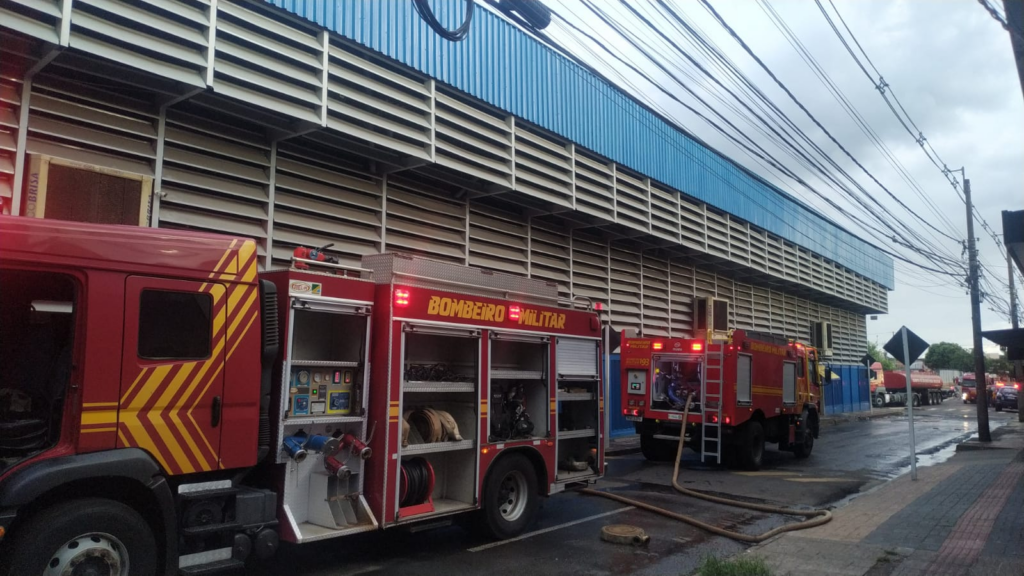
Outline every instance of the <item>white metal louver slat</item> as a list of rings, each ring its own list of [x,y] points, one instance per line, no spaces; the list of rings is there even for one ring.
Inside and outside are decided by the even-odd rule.
[[[750,266],[760,271],[768,272],[768,254],[767,235],[765,231],[750,225],[749,230],[750,249],[749,253],[750,261]]]
[[[545,280],[555,282],[558,286],[560,296],[566,297],[570,295],[571,273],[572,269],[570,243],[569,237],[553,230],[554,225],[544,222],[534,221],[530,227],[530,240],[531,276]]]
[[[552,138],[537,132],[533,132],[518,124],[515,129],[515,147],[516,189],[562,206],[571,207],[573,202],[573,176],[572,159],[569,144],[556,141]]]
[[[267,17],[258,10],[258,4],[223,2],[218,5],[213,88],[218,93],[306,121],[320,123],[322,119],[322,72],[325,44],[312,29]]]
[[[752,356],[745,354],[739,354],[737,360],[737,382],[736,386],[737,392],[737,403],[750,403],[752,399]]]
[[[312,160],[305,147],[300,144],[280,145],[278,150],[273,234],[274,258],[284,265],[296,246],[319,246],[334,243],[330,250],[343,264],[358,265],[363,255],[380,252],[382,237],[381,223],[382,185],[379,178],[347,172],[342,168]]]
[[[393,178],[388,181],[387,194],[386,244],[389,250],[395,248],[422,256],[464,264],[467,258],[466,207],[464,202],[453,201],[427,191],[425,186],[417,186],[412,180]]]
[[[651,182],[650,190],[651,194],[651,232],[655,235],[674,242],[681,243],[679,194],[661,187]]]
[[[595,238],[585,238],[578,236],[574,236],[572,244],[572,269],[573,289],[574,295],[585,296],[595,301],[603,303],[607,309],[610,305],[609,290],[608,248],[607,243]]]
[[[615,209],[614,200],[614,173],[611,167],[603,161],[587,156],[581,149],[576,148],[574,157],[575,179],[575,197],[577,210],[608,220],[613,222]]]
[[[754,329],[763,332],[771,332],[771,316],[769,290],[758,287],[753,287],[753,302],[754,324]]]
[[[626,328],[632,328],[642,331],[643,326],[642,303],[643,294],[641,257],[639,253],[629,250],[623,244],[615,244],[611,249],[610,258],[611,278],[611,321],[614,328],[620,331]]]
[[[450,168],[468,173],[493,183],[512,188],[513,131],[509,119],[499,112],[489,112],[469,104],[456,94],[438,89],[435,95],[435,140],[436,162]]]
[[[733,307],[735,311],[735,328],[750,330],[756,329],[755,322],[755,308],[753,300],[753,291],[752,286],[739,283],[735,283],[735,298]]]
[[[672,263],[670,268],[671,292],[671,306],[670,310],[672,334],[673,337],[688,337],[692,335],[693,325],[693,308],[694,286],[693,269],[688,266]]]
[[[705,211],[706,223],[707,252],[722,258],[728,259],[729,255],[729,241],[727,216],[710,209],[707,207]]]
[[[516,221],[516,216],[472,202],[470,206],[469,251],[469,264],[473,266],[522,275],[527,275],[529,262],[527,231],[526,227]]]
[[[98,101],[108,97],[112,102],[116,100],[115,95],[99,90],[94,94],[96,101],[88,105],[80,104],[51,89],[55,79],[41,74],[33,88],[33,97],[30,101],[28,152],[50,155],[65,159],[148,176],[153,176],[152,160],[155,156],[156,142],[155,117],[117,109],[116,105]]]
[[[669,336],[669,310],[670,306],[668,261],[645,256],[643,260],[643,322],[645,335]]]
[[[615,184],[616,216],[618,222],[635,229],[647,231],[650,227],[649,188],[647,181],[640,175],[629,172],[621,167],[616,167],[615,176]]]
[[[729,224],[730,260],[746,265],[750,265],[750,241],[746,223],[729,217]]]
[[[557,337],[556,342],[556,373],[561,376],[592,376],[596,377],[598,373],[598,345],[596,341],[563,337]]]
[[[72,12],[71,47],[142,70],[176,80],[195,87],[205,87],[204,72],[206,65],[208,18],[198,4],[191,2],[165,3],[130,3],[111,0],[91,0],[87,2],[76,2]],[[173,36],[174,40],[164,40],[167,35]],[[131,25],[122,24],[126,19]]]
[[[256,237],[258,254],[265,257],[267,249],[270,156],[268,145],[243,145],[231,135],[219,135],[220,124],[211,119],[181,114],[169,115],[167,123],[169,137],[166,142],[162,189],[165,194],[161,201],[158,226],[162,227],[187,228]]]
[[[716,275],[716,297],[721,300],[725,300],[729,302],[728,309],[728,321],[727,325],[729,329],[736,328],[736,305],[734,283],[731,279]]]

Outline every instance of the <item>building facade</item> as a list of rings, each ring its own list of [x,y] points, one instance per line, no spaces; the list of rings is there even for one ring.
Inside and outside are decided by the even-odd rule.
[[[892,261],[872,246],[678,130],[597,77],[546,48],[487,10],[477,10],[467,41],[451,44],[431,33],[408,2],[284,0],[163,0],[141,3],[112,0],[6,0],[0,4],[0,199],[4,213],[225,232],[256,238],[264,269],[286,264],[295,247],[333,244],[331,252],[351,264],[367,253],[398,251],[550,280],[564,293],[603,302],[612,326],[649,335],[692,335],[697,299],[711,297],[729,301],[729,327],[760,330],[808,341],[815,322],[832,323],[836,366],[855,366],[866,349],[865,314],[886,312],[887,291],[894,287]],[[458,19],[461,0],[438,1],[443,18]]]

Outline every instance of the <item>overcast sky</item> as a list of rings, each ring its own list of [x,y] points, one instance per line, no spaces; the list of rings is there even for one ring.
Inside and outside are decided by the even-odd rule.
[[[1001,233],[1001,210],[1022,208],[1024,197],[1024,104],[1008,35],[975,0],[833,0],[840,13],[918,127],[950,168],[966,167],[976,205],[996,233]],[[901,200],[928,221],[958,238],[966,238],[964,203],[897,120],[838,39],[813,1],[807,0],[709,0],[722,17],[840,143]],[[895,291],[889,293],[889,313],[867,321],[868,338],[883,343],[904,323],[928,342],[949,341],[971,346],[970,300],[953,279],[936,276],[898,263]],[[873,196],[929,240],[959,259],[961,245],[925,230],[925,226],[902,209],[848,159],[809,120],[697,1],[668,0],[686,20],[705,33],[737,66]],[[846,218],[797,184],[760,165],[699,118],[620,65],[603,63],[594,54],[612,60],[600,48],[574,42],[573,34],[559,27],[558,19],[548,32],[619,83],[625,75],[646,100],[678,120],[685,128],[735,160],[812,205],[847,228],[892,250],[894,245]],[[616,0],[595,0],[614,20],[640,33],[669,62],[674,73],[703,98],[819,190],[850,210],[850,203],[756,131],[715,97],[734,103]],[[547,0],[555,11],[600,37],[619,54],[641,66],[679,98],[708,114],[698,103],[577,0]],[[768,16],[767,8],[773,8],[934,205],[934,212],[850,117]],[[982,229],[976,227],[982,259],[990,272],[989,286],[1006,301],[1005,285],[1007,274],[1004,252]],[[707,60],[651,6],[657,0],[630,0],[631,4],[666,31],[676,43],[709,68]],[[983,329],[1009,327],[1009,319],[983,305]],[[841,29],[828,0],[821,1]],[[956,229],[938,222],[940,212]]]

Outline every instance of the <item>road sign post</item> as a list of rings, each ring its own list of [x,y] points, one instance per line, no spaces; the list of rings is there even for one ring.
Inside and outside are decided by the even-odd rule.
[[[911,382],[911,371],[910,367],[928,347],[927,343],[904,326],[902,326],[898,335],[894,335],[884,346],[884,350],[904,364],[906,387],[910,440],[911,470],[911,479],[917,481],[916,456],[916,445],[913,413],[914,399]]]

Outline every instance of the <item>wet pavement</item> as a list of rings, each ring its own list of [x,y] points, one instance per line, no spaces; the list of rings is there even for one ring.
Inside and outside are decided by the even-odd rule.
[[[748,545],[708,534],[696,528],[609,500],[567,492],[544,500],[538,522],[521,538],[495,544],[476,530],[456,525],[416,533],[394,530],[299,546],[285,546],[272,561],[251,567],[246,573],[255,575],[342,576],[361,574],[605,574],[670,575],[689,574],[706,555],[727,556],[743,551]],[[856,495],[874,489],[905,472],[909,466],[907,417],[895,416],[824,427],[809,460],[796,460],[792,454],[766,449],[764,468],[758,472],[738,472],[702,465],[694,453],[685,451],[679,481],[689,488],[751,501],[798,507],[840,506]],[[648,463],[639,455],[608,457],[608,475],[596,487],[692,516],[724,528],[756,535],[797,518],[764,514],[705,502],[676,494],[671,487],[671,463]],[[915,410],[918,467],[949,459],[958,444],[975,434],[975,406],[949,402]],[[651,537],[650,545],[643,549],[600,542],[599,531],[606,524],[640,525]],[[1016,413],[989,413],[993,428],[1016,417]]]

